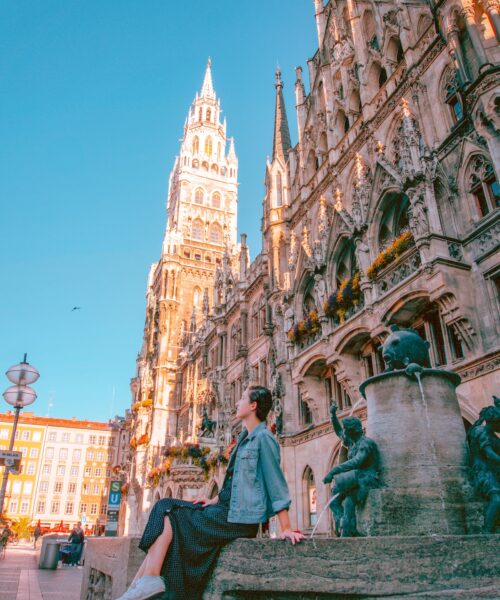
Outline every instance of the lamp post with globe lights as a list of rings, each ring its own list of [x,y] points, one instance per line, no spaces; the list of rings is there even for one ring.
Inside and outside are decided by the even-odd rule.
[[[26,353],[22,362],[9,368],[6,375],[10,382],[14,384],[7,389],[3,394],[5,401],[14,407],[14,418],[12,431],[8,451],[12,453],[20,412],[23,408],[33,403],[37,397],[37,393],[29,386],[37,381],[40,375],[36,368],[30,365],[27,361]],[[2,483],[0,491],[0,514],[2,514],[5,495],[10,469],[8,465],[5,465]]]

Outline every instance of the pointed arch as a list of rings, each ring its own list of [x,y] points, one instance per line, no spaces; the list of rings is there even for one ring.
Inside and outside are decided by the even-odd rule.
[[[217,191],[215,191],[212,195],[212,207],[217,208],[221,208],[221,194]]]
[[[193,294],[192,301],[194,307],[198,308],[201,306],[202,298],[202,291],[200,287],[196,286],[195,286],[193,290]]]
[[[304,523],[307,528],[311,528],[315,526],[317,521],[317,498],[316,483],[314,473],[311,467],[306,466],[303,473],[302,480],[304,514]]]
[[[210,239],[211,243],[218,244],[220,245],[222,242],[222,228],[219,223],[215,222],[211,224],[210,231]]]
[[[192,228],[192,238],[196,240],[203,240],[203,221],[200,219],[196,219],[193,221]]]
[[[205,155],[211,157],[213,149],[213,143],[212,138],[210,135],[205,138]]]
[[[203,189],[204,188],[199,187],[195,189],[194,196],[194,202],[197,204],[202,204],[204,203],[204,199],[205,193]]]
[[[276,205],[277,207],[281,207],[283,203],[283,193],[282,176],[280,171],[278,171],[276,175]]]
[[[199,152],[199,137],[195,135],[193,138],[192,143],[192,153],[193,155],[197,155]]]

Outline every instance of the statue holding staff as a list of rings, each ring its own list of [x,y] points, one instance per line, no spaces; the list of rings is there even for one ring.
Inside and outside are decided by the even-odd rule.
[[[362,506],[366,500],[369,489],[378,486],[379,465],[380,461],[378,448],[375,442],[364,435],[361,420],[356,417],[349,416],[343,419],[341,424],[337,417],[337,404],[333,402],[330,409],[331,421],[336,434],[348,449],[348,459],[343,463],[337,465],[323,478],[323,483],[328,484],[335,478],[332,490],[333,497],[330,504],[334,518],[337,535],[341,537],[351,537],[358,536],[356,517],[356,506]]]

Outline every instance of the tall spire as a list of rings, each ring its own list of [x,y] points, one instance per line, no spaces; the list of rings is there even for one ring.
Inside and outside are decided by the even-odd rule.
[[[287,159],[287,154],[291,147],[290,135],[286,112],[285,104],[283,94],[283,84],[281,80],[281,72],[279,68],[277,68],[276,73],[276,85],[275,83],[276,93],[275,122],[274,128],[273,151],[272,158],[280,157],[285,160]]]
[[[215,97],[215,93],[214,91],[211,70],[211,59],[209,56],[208,60],[205,74],[201,92],[201,97]]]

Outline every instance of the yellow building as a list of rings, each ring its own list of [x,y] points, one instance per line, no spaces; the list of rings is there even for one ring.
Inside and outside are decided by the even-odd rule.
[[[120,464],[120,448],[119,444],[121,423],[119,419],[106,423],[81,420],[39,417],[30,412],[23,412],[19,421],[14,449],[23,455],[20,474],[10,474],[4,507],[6,518],[16,520],[23,517],[29,517],[33,524],[39,521],[44,528],[64,527],[69,528],[79,521],[83,521],[88,529],[106,523],[107,501],[113,466]],[[14,417],[13,413],[0,414],[0,449],[7,449],[11,435]]]
[[[24,413],[23,417],[18,426],[15,437],[14,450],[22,453],[22,460],[19,474],[15,475],[11,473],[9,477],[4,507],[7,518],[16,519],[24,517],[31,517],[34,511],[34,494],[36,487],[37,476],[40,469],[40,463],[46,428],[43,425],[28,421],[30,416],[34,416],[33,413]],[[0,450],[7,450],[11,436],[14,415],[8,413],[0,416]]]

